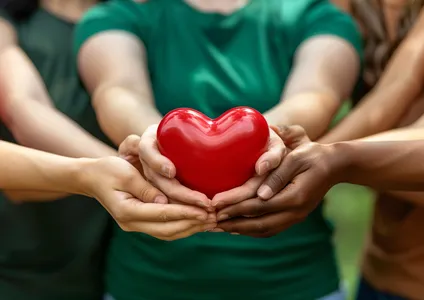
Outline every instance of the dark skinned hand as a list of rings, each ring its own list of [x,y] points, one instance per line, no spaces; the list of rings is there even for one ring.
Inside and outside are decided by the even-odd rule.
[[[342,164],[331,145],[324,145],[311,142],[302,127],[298,126],[288,126],[290,127],[273,128],[281,138],[289,150],[279,167],[266,177],[258,191],[258,196],[220,209],[217,215],[219,222],[215,232],[226,232],[256,237],[271,237],[304,220],[317,206],[331,187],[337,184]]]

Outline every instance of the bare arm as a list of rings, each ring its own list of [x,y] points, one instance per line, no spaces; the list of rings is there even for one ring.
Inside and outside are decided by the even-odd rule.
[[[298,49],[296,54],[294,68],[282,96],[282,102],[264,115],[271,125],[302,125],[312,140],[316,139],[326,130],[341,104],[342,100],[348,97],[354,86],[358,76],[360,63],[358,54],[350,44],[340,38],[333,36],[318,36],[307,41]]]
[[[419,96],[422,91],[422,83],[424,79],[423,69],[424,61],[424,10],[419,17],[417,22],[405,40],[394,54],[378,84],[340,124],[319,140],[320,142],[327,143],[356,139],[394,128],[410,106]]]
[[[23,145],[58,154],[73,157],[100,157],[110,155],[114,155],[116,151],[93,137],[81,128],[74,122],[54,108],[42,81],[37,71],[23,51],[19,47],[13,29],[6,21],[0,21],[0,92],[2,119],[18,141]]]
[[[424,117],[421,118],[411,125],[407,127],[392,130],[361,139],[364,141],[378,142],[381,141],[408,141],[417,140],[424,141],[424,126],[423,128]],[[420,206],[424,206],[424,192],[418,192],[396,191],[390,190],[392,191],[385,191],[385,192],[404,200]],[[420,160],[416,160],[416,166],[420,168]],[[401,170],[405,166],[398,165]],[[411,157],[411,161],[412,160],[417,158]],[[408,146],[408,143],[405,144]]]
[[[78,63],[81,76],[92,96],[93,106],[96,112],[98,120],[103,130],[116,144],[120,144],[126,137],[132,134],[141,135],[149,125],[159,123],[162,117],[155,107],[145,58],[145,48],[141,41],[133,35],[122,31],[108,31],[98,34],[88,39],[79,52]]]
[[[0,189],[15,190],[43,190],[52,192],[67,193],[81,193],[78,182],[80,165],[76,159],[59,156],[27,148],[6,142],[0,141],[0,156],[4,159],[0,159]],[[68,180],[71,178],[75,180]]]
[[[349,157],[349,165],[345,172],[346,176],[345,181],[354,184],[364,185],[383,190],[389,189],[408,190],[424,191],[424,139],[419,141],[369,142],[354,141],[341,143],[340,151],[344,151]],[[421,201],[422,205],[424,201],[422,197]],[[422,132],[424,138],[424,129]]]

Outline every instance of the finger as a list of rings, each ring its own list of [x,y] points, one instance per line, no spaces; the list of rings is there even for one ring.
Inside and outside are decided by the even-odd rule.
[[[217,217],[217,221],[221,222],[231,218],[247,216],[252,217],[257,217],[266,214],[271,213],[275,213],[281,211],[281,207],[285,206],[280,200],[279,198],[275,197],[267,201],[265,201],[259,198],[254,198],[247,200],[241,202],[224,208],[218,212]]]
[[[139,172],[134,172],[129,182],[126,187],[126,191],[134,196],[143,202],[148,203],[157,203],[164,204],[168,203],[168,198],[162,192],[147,181],[144,178]]]
[[[254,177],[248,180],[246,183],[239,187],[230,190],[225,192],[220,193],[214,196],[211,205],[217,209],[221,209],[226,206],[238,203],[247,199],[255,197],[257,190],[263,181],[265,177],[264,175],[259,177]]]
[[[184,220],[175,221],[163,223],[147,222],[142,222],[135,224],[130,225],[131,230],[143,232],[160,239],[169,241],[188,236],[198,232],[203,232],[209,230],[211,230],[216,227],[216,223],[206,224],[200,221]]]
[[[198,233],[200,233],[214,230],[216,228],[217,224],[216,223],[213,223],[209,224],[201,224],[189,227],[187,230],[183,231],[178,233],[173,236],[173,240],[176,240],[186,238]]]
[[[300,168],[299,160],[292,159],[293,153],[289,153],[283,160],[279,167],[269,174],[258,189],[257,194],[259,197],[265,200],[269,199],[279,192],[298,174],[301,169]]]
[[[280,137],[284,142],[288,148],[293,149],[305,143],[310,142],[310,140],[306,133],[306,132],[302,126],[296,125],[286,126],[282,125],[280,126],[274,127],[273,129]]]
[[[139,155],[141,160],[145,163],[155,172],[164,176],[168,178],[174,178],[176,174],[176,169],[173,163],[167,158],[161,154],[158,148],[156,135],[157,129],[157,125],[151,125],[145,132],[142,136],[140,141],[139,148]]]
[[[155,186],[156,186],[166,195],[171,198],[175,200],[183,203],[197,206],[207,209],[211,208],[210,201],[205,194],[195,191],[190,189],[182,185],[175,179],[169,179],[162,176],[156,173],[152,172],[148,175],[150,176],[149,180],[151,180]]]
[[[219,211],[217,215],[217,220],[221,222],[225,220],[237,217],[258,217],[267,214],[291,210],[300,213],[304,207],[302,206],[303,202],[303,193],[299,191],[299,184],[289,184],[285,189],[267,201],[260,198],[254,198],[243,201],[234,205],[229,206]]]
[[[205,223],[208,219],[208,213],[204,210],[196,207],[184,205],[168,204],[143,203],[135,199],[130,199],[121,202],[115,206],[110,211],[113,216],[119,223],[146,222],[167,222],[181,220],[197,220]]]
[[[283,231],[293,225],[301,221],[298,217],[296,213],[292,212],[279,212],[281,213],[269,214],[261,217],[255,218],[240,218],[232,219],[218,224],[217,228],[225,231],[231,233],[233,233],[255,237],[270,237],[275,235]]]
[[[139,148],[139,144],[141,139],[140,136],[134,135],[130,135],[121,143],[118,149],[118,153],[121,158],[124,158],[130,156],[138,156]]]
[[[272,130],[270,130],[270,140],[269,144],[268,149],[258,160],[255,166],[255,169],[258,175],[261,175],[265,174],[271,170],[276,168],[281,162],[282,158],[286,152],[286,148],[281,138]]]

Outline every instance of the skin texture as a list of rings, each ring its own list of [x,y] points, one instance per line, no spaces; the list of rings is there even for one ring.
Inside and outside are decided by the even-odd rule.
[[[143,232],[163,240],[173,240],[186,237],[196,232],[208,230],[215,227],[214,221],[209,222],[207,213],[202,209],[174,204],[156,204],[167,197],[146,181],[135,167],[123,159],[116,157],[109,157],[93,159],[86,158],[76,159],[50,154],[4,142],[0,142],[0,154],[3,158],[0,162],[0,189],[6,189],[35,190],[86,195],[97,199],[114,218],[121,228],[126,231],[132,231]],[[121,149],[127,156],[131,155],[131,137],[121,145]]]
[[[383,190],[390,189],[424,191],[424,132],[422,128],[414,130],[404,129],[402,133],[402,137],[415,136],[420,141],[402,140],[385,142],[383,136],[372,141],[355,141],[338,143],[326,145],[311,142],[301,127],[293,126],[279,129],[278,133],[291,151],[283,160],[282,164],[265,179],[263,187],[268,187],[257,193],[262,197],[256,197],[222,209],[217,216],[219,222],[216,231],[225,231],[257,237],[267,237],[277,234],[283,230],[303,220],[319,203],[331,187],[341,182],[364,185]],[[389,132],[385,137],[390,138]]]
[[[219,194],[218,199],[211,202],[206,196],[182,186],[174,178],[176,171],[172,163],[163,157],[153,155],[157,149],[155,134],[155,129],[162,117],[155,108],[146,65],[146,51],[144,45],[133,35],[116,31],[111,31],[92,36],[82,47],[78,56],[78,63],[81,76],[91,94],[98,119],[104,132],[117,144],[130,134],[141,135],[141,146],[143,150],[141,156],[145,176],[174,201],[195,204],[211,210],[210,203],[219,202],[231,203],[233,196],[248,198],[255,195],[263,177],[257,176],[241,187],[228,193]],[[281,98],[281,103],[264,114],[269,124],[278,125],[302,124],[312,137],[317,137],[323,133],[341,104],[342,99],[349,95],[355,83],[359,70],[359,59],[353,47],[342,39],[331,36],[318,36],[310,39],[301,45],[295,55],[295,65]],[[267,172],[273,167],[278,158],[269,159]],[[206,3],[204,9],[212,11],[220,10],[221,6],[207,7]],[[282,142],[275,139],[274,146]],[[193,4],[201,1],[189,1]],[[311,107],[306,111],[304,107]]]
[[[115,150],[99,141],[84,130],[76,123],[55,108],[35,67],[19,46],[15,30],[7,21],[0,19],[0,117],[19,143],[25,146],[70,157],[102,157],[116,154]],[[70,20],[78,19],[85,10],[96,1],[67,1],[65,6],[60,9],[59,4],[65,1],[42,1],[41,5],[58,15]],[[9,198],[16,200],[34,200],[43,199],[52,200],[66,196],[66,194],[42,193],[35,191],[5,191]]]
[[[391,58],[378,83],[370,93],[364,97],[351,113],[338,124],[335,128],[318,140],[323,143],[331,143],[362,138],[397,127],[413,128],[422,127],[424,110],[424,94],[422,89],[424,80],[423,66],[424,62],[424,11],[421,11],[415,24]],[[385,1],[388,5],[386,11],[387,18],[386,22],[388,28],[392,33],[396,31],[398,19],[403,8],[407,1],[401,0]],[[423,205],[423,194],[416,192],[387,191],[387,193],[417,205]],[[401,130],[389,133],[395,140],[401,139]],[[347,7],[349,0],[335,0],[336,4]]]
[[[395,52],[378,83],[372,91],[362,99],[358,106],[332,130],[319,139],[319,142],[328,143],[351,140],[360,138],[388,130],[396,126],[401,120],[404,115],[408,113],[408,109],[421,97],[424,78],[423,68],[424,64],[424,12],[421,12],[420,16],[406,38]]]

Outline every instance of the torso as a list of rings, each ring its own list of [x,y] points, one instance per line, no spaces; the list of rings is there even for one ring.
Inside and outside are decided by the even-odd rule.
[[[120,2],[119,12],[128,11],[118,18],[136,19],[140,27],[134,31],[143,33],[139,35],[146,47],[150,74],[157,108],[163,115],[175,108],[182,107],[194,108],[213,118],[236,106],[247,105],[264,112],[278,104],[287,78],[291,70],[294,52],[304,31],[296,22],[304,19],[303,13],[312,5],[328,6],[322,1],[309,0],[305,1],[255,0],[231,14],[208,13],[198,11],[179,0],[153,0],[143,4],[135,4],[129,0]],[[143,234],[124,232],[116,227],[108,259],[107,280],[108,291],[117,299],[171,300],[262,299],[274,300],[283,299],[318,299],[338,289],[339,279],[331,239],[332,228],[323,217],[321,205],[305,221],[272,238],[256,239],[244,236],[235,236],[225,233],[203,233],[170,243],[158,240]],[[350,29],[357,35],[350,19],[346,17]],[[141,22],[148,16],[149,24]]]
[[[0,293],[4,299],[25,300],[29,299],[44,300],[88,300],[99,299],[103,293],[102,284],[102,273],[103,257],[109,219],[107,213],[95,200],[80,196],[73,196],[49,203],[13,204],[0,194]],[[57,109],[75,121],[92,134],[106,141],[99,128],[88,96],[78,79],[72,49],[73,23],[65,21],[40,8],[25,22],[15,23],[21,47],[36,66]],[[0,133],[5,140],[14,141],[11,133],[3,126]]]

